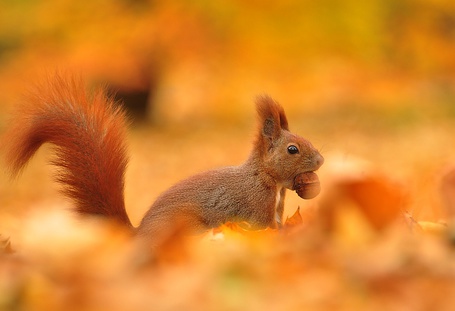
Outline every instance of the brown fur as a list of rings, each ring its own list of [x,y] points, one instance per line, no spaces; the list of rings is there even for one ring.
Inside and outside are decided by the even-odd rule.
[[[24,104],[20,106],[17,114],[3,140],[6,162],[12,176],[16,176],[20,172],[42,144],[48,142],[54,145],[55,157],[51,163],[59,168],[56,180],[63,185],[63,192],[75,201],[77,210],[80,214],[93,214],[111,217],[130,226],[130,222],[125,210],[123,193],[124,185],[124,175],[127,162],[125,140],[125,118],[123,112],[114,104],[113,100],[105,96],[103,90],[99,90],[91,96],[87,92],[82,82],[74,79],[65,79],[58,76],[40,85],[35,92],[30,93]]]
[[[126,129],[124,114],[102,90],[90,97],[79,81],[57,77],[40,87],[26,102],[6,135],[5,144],[7,164],[14,176],[18,173],[43,143],[48,142],[55,146],[55,157],[53,164],[60,168],[56,178],[64,187],[64,193],[75,201],[78,213],[106,216],[132,227],[125,210],[123,197],[124,175],[127,162],[124,139]],[[323,163],[323,157],[307,140],[289,132],[288,122],[283,108],[268,96],[258,97],[256,104],[259,128],[250,157],[241,165],[222,168],[198,174],[178,183],[160,195],[148,211],[136,231],[138,235],[154,244],[166,234],[167,228],[180,224],[193,231],[215,227],[229,221],[246,221],[256,228],[279,227],[282,216],[286,189],[292,189],[294,179],[297,174],[317,170]],[[291,154],[286,150],[290,144],[299,148],[299,153]]]

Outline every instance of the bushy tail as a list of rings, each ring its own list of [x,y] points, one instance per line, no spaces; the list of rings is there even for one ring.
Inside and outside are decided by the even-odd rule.
[[[56,76],[39,85],[20,108],[3,140],[7,166],[12,176],[16,176],[20,172],[42,144],[47,142],[54,145],[55,156],[51,163],[58,167],[56,179],[63,187],[63,193],[74,200],[78,212],[82,214],[99,215],[111,218],[131,227],[131,223],[126,213],[124,202],[124,177],[127,161],[125,141],[126,128],[125,115],[119,106],[101,90],[89,94],[82,82],[76,79]]]

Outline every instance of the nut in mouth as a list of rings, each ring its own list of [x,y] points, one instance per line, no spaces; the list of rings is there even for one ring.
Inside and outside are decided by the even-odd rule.
[[[300,197],[304,199],[311,199],[315,197],[319,194],[321,189],[319,179],[316,173],[312,171],[298,174],[294,179],[293,190],[295,190]]]

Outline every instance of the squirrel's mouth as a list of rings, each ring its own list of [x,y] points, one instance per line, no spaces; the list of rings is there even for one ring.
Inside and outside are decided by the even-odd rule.
[[[319,179],[317,175],[314,171],[309,171],[311,172],[306,172],[298,174],[294,179],[293,188],[301,198],[306,199],[311,199],[315,197],[319,194],[321,189],[320,187],[320,183]]]

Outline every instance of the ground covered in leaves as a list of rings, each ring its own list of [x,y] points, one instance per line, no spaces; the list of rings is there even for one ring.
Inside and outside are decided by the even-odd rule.
[[[398,225],[380,234],[371,232],[367,234],[358,228],[344,228],[355,232],[328,232],[314,226],[305,227],[294,215],[294,224],[278,232],[270,230],[251,232],[232,224],[228,224],[201,237],[185,238],[175,234],[158,252],[150,253],[120,230],[96,221],[84,222],[83,226],[68,214],[56,212],[29,219],[24,227],[27,231],[19,249],[12,249],[9,241],[3,240],[0,258],[0,305],[3,310],[254,310],[424,310],[429,309],[450,310],[455,302],[453,294],[455,266],[453,245],[444,237],[423,232],[410,232],[408,225]],[[344,219],[352,222],[360,219]]]
[[[425,146],[419,146],[407,155],[401,148],[412,150],[389,139],[397,155],[395,163],[378,161],[388,153],[358,148],[356,154],[371,152],[374,162],[361,160],[349,153],[339,154],[337,144],[332,142],[329,151],[325,152],[326,162],[320,172],[322,192],[315,200],[305,201],[289,192],[286,208],[287,222],[282,230],[248,231],[248,224],[228,224],[199,236],[186,237],[176,228],[170,228],[169,238],[155,251],[151,252],[122,229],[97,219],[77,218],[71,211],[70,204],[62,200],[50,179],[52,169],[44,164],[48,155],[48,150],[39,153],[21,178],[15,182],[3,180],[4,189],[0,244],[0,310],[307,310],[450,310],[455,302],[455,268],[454,235],[451,223],[451,212],[454,206],[455,180],[448,164],[452,154],[442,148],[429,155],[424,153]],[[227,162],[240,162],[248,152],[250,146],[244,135],[202,132],[188,137],[171,134],[157,134],[151,129],[134,129],[131,135],[131,164],[128,170],[126,196],[128,211],[133,223],[137,223],[156,193],[179,178],[201,169]],[[200,154],[211,154],[205,161],[200,161]],[[434,144],[447,138],[435,135]],[[226,155],[226,147],[237,152]],[[361,147],[364,138],[358,136],[357,141]],[[170,154],[168,150],[186,150]],[[223,145],[212,143],[221,140]]]

